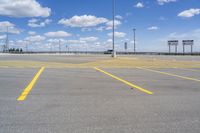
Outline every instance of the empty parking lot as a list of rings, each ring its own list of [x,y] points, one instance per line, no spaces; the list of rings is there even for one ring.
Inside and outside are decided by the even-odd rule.
[[[199,100],[200,94],[200,57],[192,56],[124,56],[112,59],[108,56],[100,56],[48,55],[0,55],[0,132],[51,132],[88,133],[128,133],[132,132],[137,133],[195,133],[200,132],[200,104]]]

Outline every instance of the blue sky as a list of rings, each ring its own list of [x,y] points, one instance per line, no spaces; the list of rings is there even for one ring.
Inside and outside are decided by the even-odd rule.
[[[58,44],[60,39],[63,51],[66,45],[72,50],[106,50],[112,47],[111,35],[112,29],[112,0],[61,0],[57,1],[49,0],[0,0],[0,45],[2,46],[5,42],[5,34],[6,28],[8,25],[10,34],[9,35],[10,47],[21,48],[25,49],[27,43],[29,50],[34,51],[39,50],[43,51],[54,50],[58,50]],[[128,41],[128,51],[133,51],[133,28],[137,28],[137,51],[168,51],[167,40],[172,39],[176,39],[180,40],[187,39],[195,39],[195,51],[200,51],[200,7],[199,0],[116,0],[116,47],[118,51],[124,51],[124,43]],[[179,44],[179,51],[181,51],[181,44]]]

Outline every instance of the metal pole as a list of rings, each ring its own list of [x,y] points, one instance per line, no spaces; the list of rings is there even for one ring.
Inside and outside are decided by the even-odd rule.
[[[185,52],[185,45],[183,43],[183,55]]]
[[[135,28],[133,29],[134,35],[134,54],[136,51],[136,29]]]
[[[113,50],[112,53],[112,57],[115,58],[116,57],[115,44],[115,14],[116,2],[117,1],[113,0],[113,42],[112,46]]]

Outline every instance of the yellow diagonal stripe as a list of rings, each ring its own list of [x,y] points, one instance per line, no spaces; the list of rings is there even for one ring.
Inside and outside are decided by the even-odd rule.
[[[44,68],[43,66],[38,72],[33,79],[29,84],[24,90],[20,96],[19,96],[17,100],[20,101],[24,101],[25,100],[27,96],[30,92],[37,81],[42,72],[43,72]]]
[[[180,78],[188,80],[200,82],[200,80],[198,79],[193,78],[184,76],[182,76],[170,73],[159,71],[151,69],[146,68],[138,67],[138,69],[141,69],[153,72],[166,75]]]
[[[134,88],[139,90],[148,94],[155,94],[152,92],[147,90],[140,87],[129,82],[114,75],[112,75],[112,74],[100,69],[96,67],[94,67],[94,69],[107,75],[113,78],[126,84],[127,85],[128,85]]]

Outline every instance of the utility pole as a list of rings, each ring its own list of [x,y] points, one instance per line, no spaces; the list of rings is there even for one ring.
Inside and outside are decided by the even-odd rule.
[[[133,29],[134,35],[134,53],[136,53],[136,29],[135,28]]]
[[[113,0],[113,44],[112,48],[113,46],[112,57],[115,58],[116,57],[115,44],[115,14],[116,2],[117,1]]]

